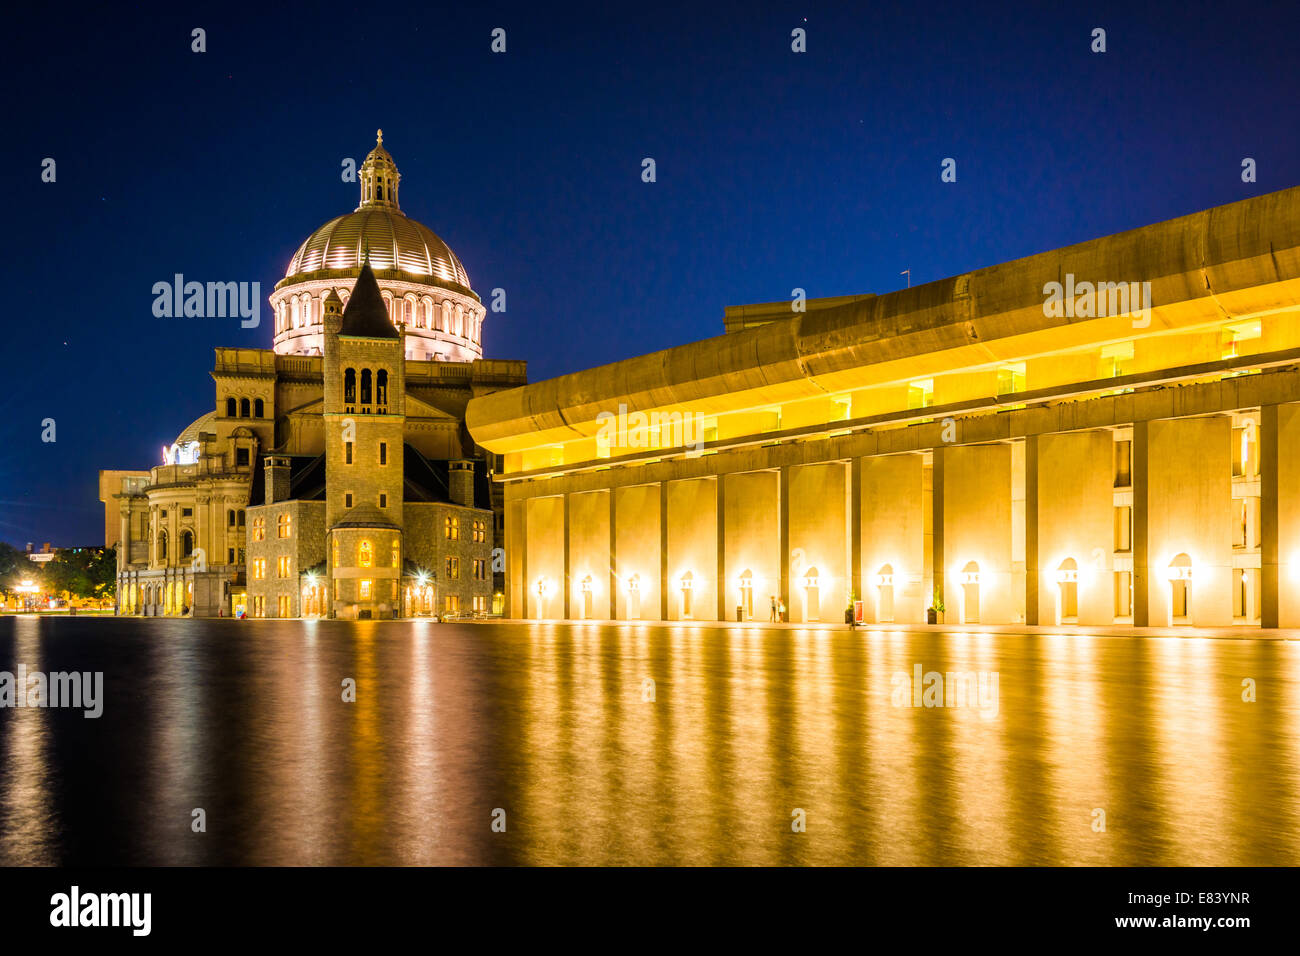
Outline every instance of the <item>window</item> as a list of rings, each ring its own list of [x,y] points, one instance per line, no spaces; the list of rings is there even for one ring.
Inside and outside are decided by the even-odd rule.
[[[353,494],[349,492],[344,495],[345,501],[345,507],[349,509],[353,507]]]
[[[379,464],[382,466],[387,464],[387,442],[379,442]]]
[[[1248,501],[1244,498],[1233,499],[1234,515],[1232,548],[1237,549],[1246,549],[1248,542],[1247,530],[1249,513]]]
[[[290,556],[284,555],[277,558],[277,575],[281,578],[286,578],[290,576],[291,570],[291,560]]]
[[[932,379],[910,382],[908,393],[908,409],[915,409],[928,407],[933,404],[933,397],[934,383]]]
[[[486,612],[486,597],[481,595],[477,596],[474,596],[472,600],[472,607],[474,612]]]
[[[446,540],[459,540],[459,518],[455,516],[447,516],[444,522]]]
[[[228,527],[232,528],[235,527],[235,511],[232,509],[228,509]]]
[[[277,537],[282,539],[291,537],[291,518],[289,513],[281,513],[277,519]]]
[[[259,398],[254,401],[254,417],[260,419],[264,417],[264,400]]]
[[[192,508],[182,508],[182,517],[192,517]]]
[[[1114,487],[1118,488],[1131,487],[1132,483],[1131,468],[1132,440],[1115,441],[1115,472]]]
[[[164,530],[159,533],[157,541],[157,556],[159,560],[165,560],[167,556],[167,532]],[[167,514],[164,511],[163,516]]]
[[[265,617],[265,600],[263,596],[256,596],[252,598],[253,617],[260,618]]]
[[[367,368],[362,370],[361,374],[360,393],[360,403],[362,406],[371,404],[372,396],[372,375],[371,370]]]
[[[387,497],[386,493],[379,493],[379,508],[387,508]]]
[[[249,464],[250,456],[249,449],[241,447],[236,449],[236,467],[247,467]]]
[[[181,542],[182,550],[181,557],[189,557],[193,554],[194,546],[194,540],[192,531],[186,530],[181,534]]]
[[[486,541],[486,522],[479,520],[474,520],[472,524],[472,540],[475,542],[482,542]]]
[[[358,550],[358,566],[362,568],[369,568],[373,566],[373,550],[370,541],[361,541]]]
[[[232,548],[228,548],[228,555],[227,564],[235,564],[235,550]]]
[[[446,560],[446,575],[449,580],[459,580],[459,557],[448,557]]]
[[[250,401],[247,397],[240,400],[240,417],[245,418],[250,417],[251,408],[250,407]]]
[[[366,600],[370,599],[372,590],[372,579],[361,579],[359,583],[359,595],[361,599]]]
[[[356,373],[354,369],[348,367],[344,374],[344,403],[349,405],[356,404]]]
[[[387,395],[388,375],[387,371],[382,369],[378,371],[376,381],[376,405],[387,405]]]
[[[1132,613],[1132,592],[1131,573],[1126,571],[1120,571],[1114,573],[1114,613],[1116,617],[1129,617]]]
[[[257,541],[261,541],[265,540],[266,534],[266,521],[265,517],[254,517],[252,524],[252,540]]]
[[[345,460],[345,464],[349,465],[353,464],[353,442],[349,441],[344,442]]]
[[[259,580],[265,579],[266,575],[266,559],[262,558],[257,558],[252,561],[252,575],[254,579]]]
[[[487,561],[484,559],[473,559],[472,566],[473,576],[475,580],[487,580]]]
[[[283,618],[287,618],[291,616],[290,597],[287,595],[280,595],[278,599],[278,617]]]
[[[238,525],[242,527],[245,525],[246,512],[243,510],[239,510],[237,513],[237,517]]]
[[[1025,391],[1026,364],[1022,362],[999,368],[997,375],[997,394],[1001,395]]]
[[[398,541],[394,540],[391,545],[391,566],[394,568],[398,568],[400,564],[400,545]]]
[[[445,612],[456,613],[459,611],[459,597],[456,595],[446,595],[444,599],[444,608]]]
[[[1115,552],[1129,552],[1132,548],[1131,538],[1132,532],[1132,508],[1128,506],[1115,507]]]
[[[1245,426],[1233,428],[1232,473],[1233,477],[1251,477],[1256,473],[1255,458],[1253,452],[1255,427],[1253,420],[1249,420]]]
[[[332,538],[332,566],[336,568],[339,566],[339,543],[337,537]]]
[[[228,398],[226,401],[226,417],[231,418],[237,417],[237,401],[233,398]]]

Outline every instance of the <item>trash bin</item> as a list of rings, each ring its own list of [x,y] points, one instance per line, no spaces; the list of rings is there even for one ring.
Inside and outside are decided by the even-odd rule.
[[[736,608],[736,622],[743,622],[743,606],[739,605]]]

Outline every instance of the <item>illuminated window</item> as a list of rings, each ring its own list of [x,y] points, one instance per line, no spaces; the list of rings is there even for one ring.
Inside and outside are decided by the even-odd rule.
[[[371,597],[372,585],[372,579],[361,579],[359,583],[359,595],[361,599],[367,600]]]
[[[265,579],[266,575],[266,559],[262,558],[252,560],[253,578],[259,580]]]
[[[290,537],[291,533],[291,521],[289,513],[281,513],[277,519],[277,536],[282,539]]]
[[[1104,346],[1101,350],[1100,377],[1104,378],[1124,376],[1131,373],[1134,353],[1132,341]]]
[[[277,573],[279,577],[284,578],[289,577],[291,565],[291,558],[288,556],[280,556],[277,561]]]
[[[363,541],[359,543],[358,556],[358,566],[364,568],[372,567],[373,563],[373,555],[372,546],[369,541]]]
[[[449,516],[444,519],[445,535],[447,540],[459,540],[459,518],[454,516]]]
[[[1232,547],[1236,549],[1246,549],[1248,542],[1248,525],[1249,513],[1248,500],[1244,498],[1233,499],[1234,512],[1233,533],[1233,540]]]
[[[281,618],[287,618],[291,616],[291,598],[287,595],[280,595],[278,599],[278,616]]]
[[[472,524],[472,540],[475,542],[482,542],[486,541],[486,522],[479,520],[475,520]]]
[[[910,383],[908,389],[908,409],[915,409],[928,407],[933,404],[933,397],[934,385],[933,378]]]
[[[255,541],[261,541],[265,540],[266,534],[266,521],[265,517],[254,517],[252,524],[252,539]]]
[[[391,546],[391,566],[395,568],[399,567],[400,559],[400,546],[398,541],[394,540]]]
[[[1115,552],[1130,552],[1132,547],[1132,508],[1128,506],[1121,506],[1114,509]]]
[[[1025,363],[1021,362],[999,368],[997,376],[997,394],[1001,395],[1024,391],[1026,370]]]
[[[455,580],[459,578],[459,559],[456,557],[448,557],[446,560],[446,575],[449,580]]]
[[[339,543],[336,537],[332,541],[332,563],[334,567],[339,567]]]
[[[459,612],[459,597],[456,595],[446,595],[444,601],[444,608],[446,612],[455,613]]]

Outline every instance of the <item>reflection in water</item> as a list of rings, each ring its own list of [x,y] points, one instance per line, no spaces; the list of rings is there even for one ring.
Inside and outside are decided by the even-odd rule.
[[[105,671],[105,709],[99,721],[69,710],[0,710],[0,864],[939,864],[1295,864],[1300,862],[1300,646],[1292,642],[887,631],[765,630],[692,626],[135,620],[0,618],[0,671]],[[996,711],[972,706],[914,706],[911,694],[895,696],[895,674],[910,680],[918,665],[924,673],[998,675]],[[206,833],[190,827],[196,807],[206,811]],[[1246,678],[1255,682],[1256,702],[1241,699]],[[497,809],[505,811],[505,832],[491,827]],[[356,681],[355,701],[345,701],[344,681]]]

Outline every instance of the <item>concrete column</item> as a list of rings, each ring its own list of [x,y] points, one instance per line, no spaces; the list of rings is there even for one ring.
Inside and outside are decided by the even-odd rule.
[[[790,470],[789,466],[781,466],[779,470],[778,534],[779,538],[779,586],[778,599],[785,602],[788,614],[791,601],[789,584],[790,570]]]
[[[564,620],[571,620],[571,589],[572,585],[570,527],[570,494],[566,493],[562,496],[563,504],[563,616]]]
[[[945,448],[935,447],[932,454],[931,507],[931,552],[932,594],[938,594],[944,603],[945,611],[940,617],[941,622],[947,622],[946,616],[950,598],[946,591],[946,570],[944,560],[944,464]],[[927,600],[926,607],[931,606]]]
[[[855,458],[850,461],[849,478],[850,486],[848,519],[849,523],[851,594],[865,603],[866,597],[862,571],[862,462],[861,458]]]
[[[1150,605],[1149,594],[1151,569],[1148,542],[1148,487],[1149,481],[1148,460],[1149,423],[1145,421],[1134,422],[1131,455],[1131,467],[1133,494],[1132,531],[1133,570],[1132,575],[1133,598],[1132,603],[1133,621],[1134,627],[1146,627],[1150,625]]]
[[[660,586],[659,590],[660,602],[660,620],[665,621],[669,620],[668,611],[668,596],[669,592],[668,569],[668,484],[665,480],[659,484],[660,498],[659,519],[660,541]]]
[[[719,475],[715,481],[716,537],[716,590],[717,620],[722,621],[730,620],[727,611],[729,584],[726,578],[726,569],[725,500],[724,494],[725,484],[725,475]]]
[[[1039,439],[1037,435],[1026,436],[1025,444],[1025,623],[1033,627],[1039,624],[1039,591],[1041,576],[1039,564],[1038,515]]]
[[[1261,491],[1259,500],[1261,533],[1261,626],[1265,628],[1280,627],[1279,586],[1279,451],[1278,405],[1263,405],[1261,411],[1258,441]]]
[[[616,506],[617,494],[617,487],[611,487],[608,494],[609,516],[609,573],[608,577],[609,593],[609,614],[611,619],[615,620],[619,619],[620,580],[617,571],[617,510]]]

